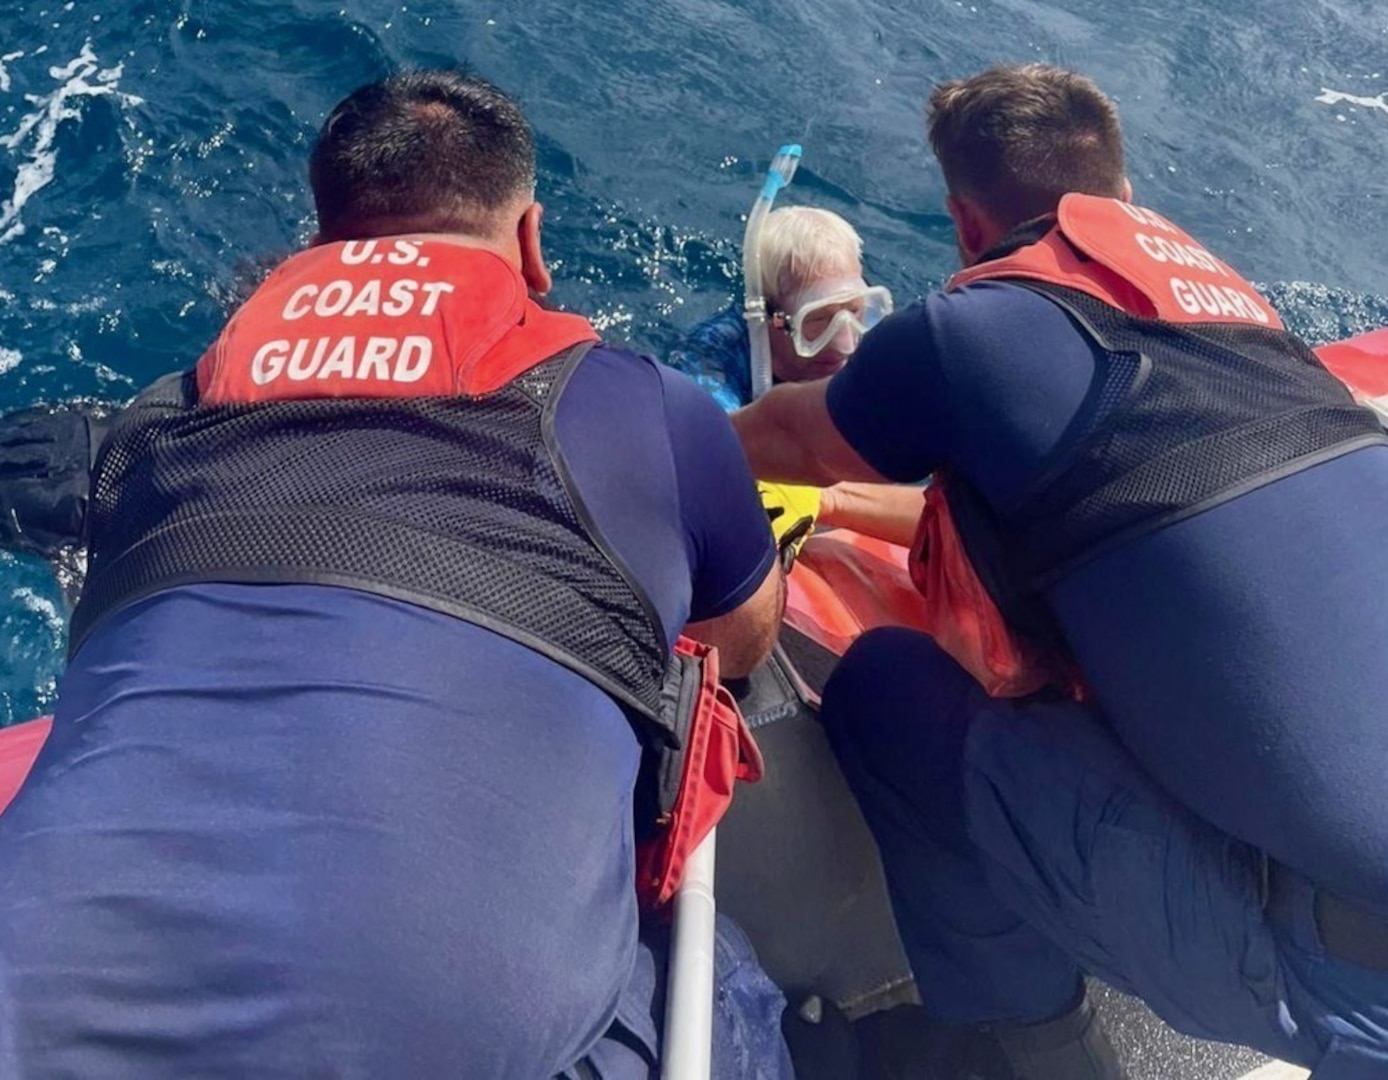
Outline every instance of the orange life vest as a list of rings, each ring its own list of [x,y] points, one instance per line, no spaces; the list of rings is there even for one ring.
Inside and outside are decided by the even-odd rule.
[[[948,283],[950,290],[981,280],[1005,278],[1040,281],[1076,289],[1132,315],[1175,323],[1229,322],[1282,330],[1281,319],[1248,282],[1183,231],[1154,211],[1115,199],[1069,193],[1059,203],[1056,225],[1042,238],[1000,258],[984,261],[955,274]]]
[[[1072,194],[1061,199],[1054,225],[1035,242],[963,270],[949,281],[950,290],[984,280],[1030,281],[1074,290],[1137,318],[1177,324],[1223,323],[1275,331],[1283,330],[1281,320],[1253,286],[1182,230],[1151,210],[1114,199]],[[1056,642],[1038,643],[1009,624],[980,578],[960,533],[949,499],[956,480],[942,473],[931,487],[919,526],[911,562],[912,577],[926,600],[924,622],[937,641],[995,697],[1021,696],[1050,683],[1083,694],[1075,667]]]
[[[530,298],[521,273],[497,253],[441,240],[390,238],[336,243],[307,249],[281,264],[231,320],[197,365],[199,399],[205,405],[252,403],[322,397],[379,397],[480,396],[496,391],[536,364],[582,342],[599,340],[597,332],[580,316],[544,310]]]
[[[644,766],[659,797],[638,853],[638,893],[646,906],[663,905],[677,889],[688,857],[729,805],[734,781],[760,777],[760,755],[734,702],[719,685],[716,652],[682,637],[668,658],[663,631],[637,581],[595,537],[547,427],[569,374],[598,335],[584,318],[545,310],[530,299],[522,275],[498,254],[437,239],[388,238],[323,245],[297,254],[276,269],[233,318],[196,366],[196,394],[189,383],[131,407],[115,426],[96,470],[91,576],[73,624],[78,641],[105,613],[163,586],[199,580],[310,581],[378,591],[480,623],[570,667],[627,706],[648,749]],[[271,476],[256,470],[264,460],[278,463]],[[306,433],[316,453],[302,453]]]

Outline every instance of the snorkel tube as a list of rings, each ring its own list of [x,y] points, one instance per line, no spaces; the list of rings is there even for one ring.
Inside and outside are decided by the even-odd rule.
[[[766,306],[762,285],[760,237],[765,220],[780,189],[791,183],[803,151],[799,144],[786,144],[779,149],[770,166],[758,197],[748,217],[743,240],[744,318],[747,324],[750,349],[750,371],[751,391],[754,401],[770,388],[772,381],[771,360]]]

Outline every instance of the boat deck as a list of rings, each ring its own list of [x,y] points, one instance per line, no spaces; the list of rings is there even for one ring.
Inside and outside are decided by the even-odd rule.
[[[1307,1070],[1276,1062],[1244,1048],[1192,1039],[1175,1032],[1157,1017],[1139,1000],[1097,982],[1090,985],[1092,998],[1130,1080],[1306,1080]]]

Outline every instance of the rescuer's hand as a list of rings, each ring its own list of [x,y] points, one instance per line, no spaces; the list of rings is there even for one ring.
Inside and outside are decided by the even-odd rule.
[[[785,570],[789,569],[804,542],[811,534],[820,509],[821,489],[815,487],[758,481],[758,487]]]

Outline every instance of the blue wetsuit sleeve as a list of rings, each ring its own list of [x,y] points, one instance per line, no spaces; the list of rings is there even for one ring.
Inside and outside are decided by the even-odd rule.
[[[943,462],[947,419],[931,329],[924,302],[892,315],[865,336],[850,362],[833,377],[827,392],[827,408],[837,430],[863,459],[885,477],[900,482],[916,482],[926,477]]]
[[[690,619],[695,621],[718,617],[736,608],[756,591],[777,557],[771,532],[741,446],[724,412],[693,381],[669,369],[662,369],[666,417],[673,454],[692,583]]]
[[[732,411],[748,403],[750,399],[750,350],[746,325],[740,311],[733,306],[695,325],[680,345],[670,353],[666,363],[690,377],[701,387],[713,396],[724,410]]]

